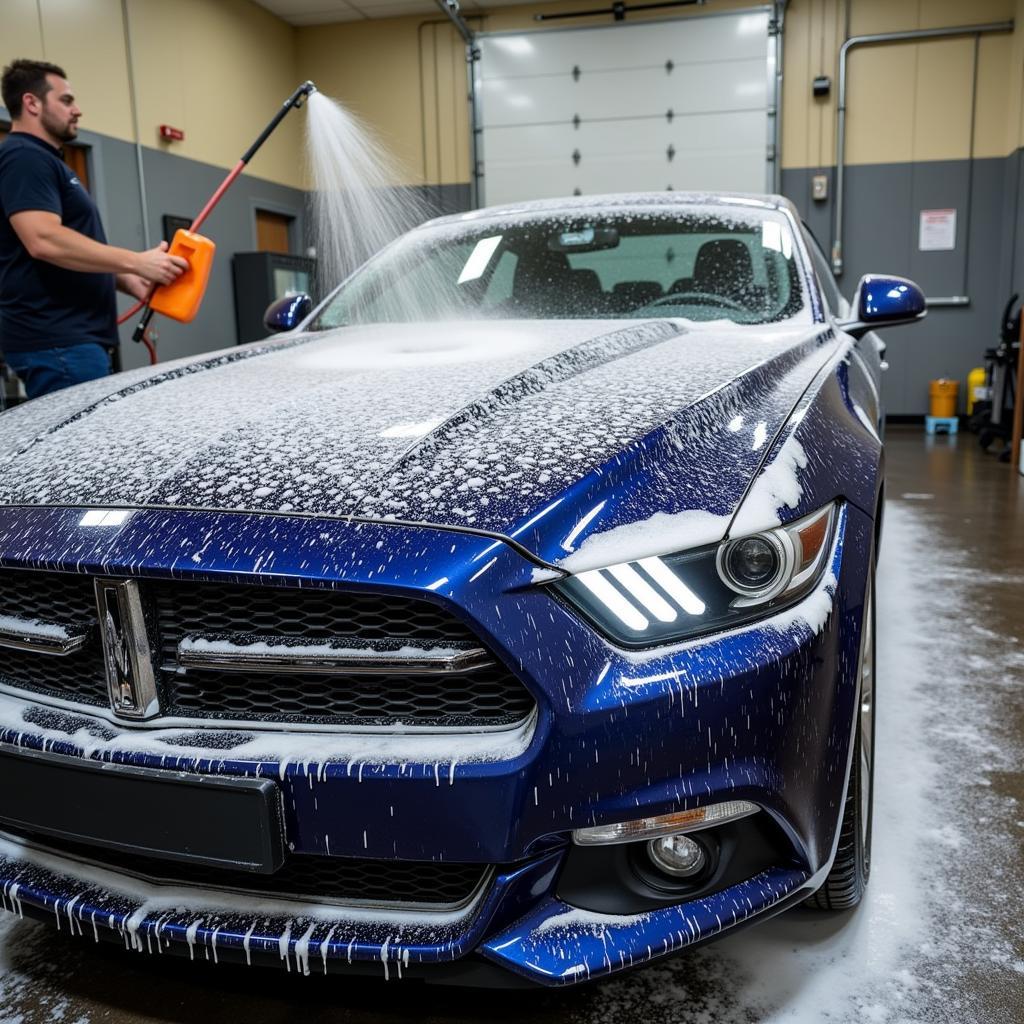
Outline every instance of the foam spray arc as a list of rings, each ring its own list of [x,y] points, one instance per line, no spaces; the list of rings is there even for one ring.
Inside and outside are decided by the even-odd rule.
[[[187,248],[183,244],[185,235],[196,235],[198,230],[242,171],[291,109],[298,109],[306,98],[316,94],[316,87],[312,81],[306,81],[285,101],[253,143],[245,152],[191,224],[187,232],[178,231],[169,251],[176,255],[175,246]],[[154,287],[147,298],[130,309],[118,319],[118,324],[124,323],[145,306],[144,312],[133,334],[133,341],[146,344],[152,365],[157,361],[155,347],[147,333],[154,311],[150,304],[158,288]],[[189,287],[190,282],[186,280],[166,288]],[[205,290],[205,280],[199,287]],[[183,277],[188,278],[187,272]]]
[[[311,236],[317,252],[318,295],[324,296],[379,250],[430,216],[426,205],[412,189],[396,185],[403,177],[401,167],[371,130],[339,103],[318,92],[309,97],[306,122],[306,148],[311,196]]]

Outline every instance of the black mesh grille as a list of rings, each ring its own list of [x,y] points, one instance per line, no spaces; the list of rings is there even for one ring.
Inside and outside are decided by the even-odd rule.
[[[10,686],[75,702],[93,705],[108,706],[109,698],[102,653],[97,642],[84,649],[65,657],[48,656],[31,652],[0,648],[0,680]]]
[[[107,705],[108,699],[102,654],[95,625],[97,613],[92,578],[80,575],[18,570],[0,569],[0,615],[14,616],[67,626],[92,625],[90,641],[85,648],[70,655],[59,657],[0,647],[0,680],[8,685],[87,704]]]
[[[367,675],[357,676],[277,675],[249,676],[243,673],[188,670],[187,674],[165,673],[169,713],[190,716],[211,716],[224,719],[333,722],[370,725],[402,722],[453,727],[480,725],[505,725],[524,720],[534,705],[529,695],[505,669],[497,666],[462,675],[440,676]]]
[[[80,575],[22,570],[0,569],[0,614],[9,614],[60,624],[95,622],[97,615],[92,577]]]
[[[437,862],[391,861],[292,854],[279,871],[271,875],[261,875],[125,854],[78,843],[64,843],[22,832],[18,833],[45,847],[88,859],[114,870],[122,870],[160,882],[202,885],[207,887],[314,900],[335,900],[341,902],[383,902],[451,906],[464,903],[473,895],[488,869],[486,865]]]
[[[327,636],[350,636],[372,641],[395,637],[413,640],[448,640],[479,641],[469,628],[437,606],[425,602],[397,597],[339,591],[175,582],[158,582],[149,587],[156,601],[163,645],[176,645],[183,635],[194,632],[255,634],[279,637],[320,638]]]
[[[480,643],[471,630],[443,610],[425,602],[370,594],[166,582],[151,587],[157,608],[168,713],[240,720],[306,721],[366,725],[403,723],[449,727],[500,726],[522,721],[533,709],[533,700],[516,677],[499,664],[462,675],[362,675],[340,676],[222,672],[190,669],[187,673],[173,671],[178,642],[189,633],[247,634],[317,640],[332,636],[358,637],[363,640],[458,641]]]
[[[323,590],[141,580],[144,598],[153,605],[160,667],[161,708],[169,715],[220,720],[375,725],[408,724],[449,728],[498,727],[523,721],[532,711],[535,702],[517,678],[500,663],[465,674],[433,675],[360,675],[340,676],[233,672],[198,670],[176,671],[177,646],[184,636],[196,633],[318,640],[328,637],[355,637],[365,641],[397,639],[414,643],[433,641],[481,643],[470,628],[434,604],[402,597]],[[0,678],[9,685],[85,704],[106,706],[108,695],[98,630],[94,629],[88,647],[65,658],[0,648]],[[0,569],[0,613],[62,624],[94,622],[96,616],[92,577]]]

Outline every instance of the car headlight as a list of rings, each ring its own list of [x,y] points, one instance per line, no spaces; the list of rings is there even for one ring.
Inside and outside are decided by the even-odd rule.
[[[823,570],[836,516],[837,503],[832,503],[814,513],[778,528],[671,555],[650,557],[575,574],[551,585],[613,642],[628,647],[649,647],[725,629],[765,616],[800,599],[815,585]]]

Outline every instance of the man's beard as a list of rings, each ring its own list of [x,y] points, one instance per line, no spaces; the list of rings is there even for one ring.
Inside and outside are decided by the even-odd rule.
[[[51,136],[63,142],[69,142],[74,140],[77,136],[77,125],[73,120],[63,124],[55,119],[44,109],[41,114],[40,119],[41,124]]]

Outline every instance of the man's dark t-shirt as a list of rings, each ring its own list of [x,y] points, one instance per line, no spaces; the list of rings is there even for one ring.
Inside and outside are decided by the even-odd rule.
[[[27,352],[91,342],[113,347],[117,342],[115,282],[113,274],[73,272],[31,257],[13,229],[8,218],[21,211],[43,211],[58,214],[63,225],[104,244],[106,240],[98,211],[91,197],[53,146],[28,133],[14,132],[0,146],[0,352]]]

